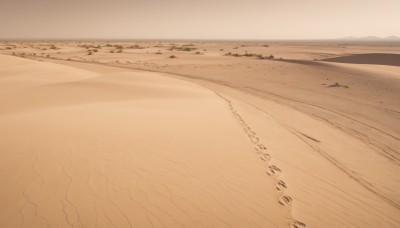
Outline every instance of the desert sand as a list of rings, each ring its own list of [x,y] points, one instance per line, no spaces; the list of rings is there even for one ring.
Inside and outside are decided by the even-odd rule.
[[[0,43],[0,152],[1,159],[0,174],[0,227],[308,227],[400,227],[400,44],[395,42],[304,42],[275,41],[271,42],[159,41],[5,41]]]

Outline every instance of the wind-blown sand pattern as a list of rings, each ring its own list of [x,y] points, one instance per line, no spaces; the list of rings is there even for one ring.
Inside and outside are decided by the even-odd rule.
[[[267,46],[259,43],[165,42],[114,42],[111,46],[105,42],[53,42],[57,49],[43,50],[50,42],[5,42],[0,55],[0,182],[0,227],[326,227],[400,227],[400,221],[400,80],[400,69],[397,64],[400,48],[394,44],[355,45],[308,43],[271,43]],[[193,51],[181,51],[170,47],[192,47]],[[121,53],[114,52],[119,44],[124,47]],[[272,53],[275,59],[258,58]],[[86,53],[93,49],[99,50],[90,55]],[[381,65],[382,55],[388,64]]]

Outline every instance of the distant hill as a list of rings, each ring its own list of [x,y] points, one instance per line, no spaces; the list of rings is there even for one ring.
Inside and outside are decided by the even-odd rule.
[[[354,40],[371,41],[388,41],[393,40],[398,41],[396,40],[400,41],[400,37],[395,36],[381,37],[373,36],[359,37],[355,37],[351,36],[349,37],[344,37],[339,39],[342,40]]]

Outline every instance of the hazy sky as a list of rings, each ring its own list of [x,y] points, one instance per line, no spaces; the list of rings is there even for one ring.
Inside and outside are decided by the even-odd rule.
[[[400,0],[197,0],[49,0],[0,0],[0,38],[45,38],[50,39],[61,38],[137,38],[172,39],[176,38],[185,39],[301,39],[338,38],[346,36],[367,36],[372,35],[379,36],[400,35]]]

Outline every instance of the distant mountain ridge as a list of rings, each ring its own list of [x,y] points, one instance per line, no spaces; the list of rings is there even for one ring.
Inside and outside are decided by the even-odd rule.
[[[358,37],[355,37],[351,36],[349,37],[344,37],[339,39],[344,40],[371,40],[371,41],[375,40],[379,41],[377,40],[399,40],[400,42],[400,37],[396,36],[379,37],[375,36]]]

